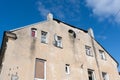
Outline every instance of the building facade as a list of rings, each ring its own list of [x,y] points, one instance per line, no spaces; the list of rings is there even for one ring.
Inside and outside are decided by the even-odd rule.
[[[46,21],[41,22],[26,26],[23,27],[18,29],[7,31],[4,33],[2,45],[0,52],[0,80],[120,80],[119,78],[118,67],[118,63],[101,45],[95,40],[94,35],[92,29],[86,30],[80,29],[56,19],[54,19],[52,14],[48,14],[47,19]]]

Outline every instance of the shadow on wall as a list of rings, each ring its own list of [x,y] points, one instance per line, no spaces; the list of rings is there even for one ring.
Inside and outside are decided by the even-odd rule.
[[[30,53],[30,59],[32,59],[33,58],[35,54],[36,44],[36,38],[33,38],[32,43],[31,41]]]

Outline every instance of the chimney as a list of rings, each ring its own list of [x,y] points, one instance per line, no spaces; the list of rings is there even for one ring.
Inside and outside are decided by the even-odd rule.
[[[47,19],[48,20],[50,20],[48,21],[53,20],[53,14],[49,13],[48,12]]]
[[[91,28],[88,29],[88,33],[93,39],[94,37],[93,29]]]

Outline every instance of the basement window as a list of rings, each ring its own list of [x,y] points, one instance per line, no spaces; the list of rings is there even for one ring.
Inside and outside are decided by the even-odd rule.
[[[95,80],[95,77],[94,70],[88,69],[88,80]]]
[[[46,80],[46,61],[42,59],[38,59],[37,57],[35,64],[35,80]]]
[[[92,52],[91,51],[91,47],[89,46],[85,46],[86,54],[89,56],[93,56]]]
[[[102,60],[106,60],[105,54],[104,51],[100,50],[99,49],[99,53]]]
[[[18,80],[20,78],[16,75],[12,75],[11,78],[11,80]]]
[[[65,70],[66,74],[70,74],[70,65],[69,64],[65,64]]]
[[[62,48],[62,37],[58,36],[55,34],[54,39],[55,37],[55,46],[61,48]]]
[[[102,76],[103,80],[109,80],[108,74],[104,72],[102,72]]]
[[[33,37],[37,37],[37,29],[35,28],[31,28],[31,36]]]
[[[41,31],[41,43],[47,43],[47,32],[43,31]]]

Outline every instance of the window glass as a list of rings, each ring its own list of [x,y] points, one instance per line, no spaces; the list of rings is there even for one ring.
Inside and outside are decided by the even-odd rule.
[[[12,75],[11,78],[11,80],[18,80],[20,78],[16,75]]]
[[[65,70],[66,74],[70,74],[70,65],[68,64],[65,65]]]
[[[103,80],[109,80],[109,77],[108,77],[107,73],[103,72],[102,73]]]
[[[105,54],[104,51],[100,50],[99,51],[99,52],[101,59],[106,60]]]
[[[43,43],[47,43],[47,32],[43,31],[41,31],[41,42]]]
[[[95,78],[94,71],[90,69],[88,69],[88,79],[91,80],[95,80]]]
[[[55,34],[54,39],[55,37],[55,45],[58,47],[62,48],[62,37],[58,36]]]
[[[87,55],[92,56],[93,56],[93,55],[91,51],[91,47],[89,46],[85,46],[86,52]]]
[[[31,28],[31,36],[33,37],[37,37],[37,29],[35,28]]]

